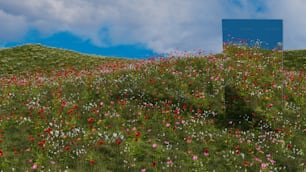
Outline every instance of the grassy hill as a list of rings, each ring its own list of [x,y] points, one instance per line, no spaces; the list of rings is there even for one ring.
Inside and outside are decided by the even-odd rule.
[[[86,54],[82,54],[73,51],[48,47],[38,44],[30,44],[26,45],[10,48],[4,49],[0,49],[0,76],[3,76],[7,74],[16,74],[24,72],[33,71],[42,71],[47,72],[55,69],[62,68],[77,67],[75,68],[83,69],[94,68],[99,64],[111,61],[123,61],[131,63],[134,60],[131,60],[107,57],[98,56]],[[284,64],[286,68],[295,69],[299,70],[304,69],[305,71],[306,57],[306,50],[292,50],[288,51],[284,51]]]
[[[47,72],[55,69],[62,68],[68,68],[72,66],[76,68],[83,69],[93,68],[102,63],[112,61],[122,61],[122,59],[107,57],[107,58],[100,56],[82,54],[72,51],[43,46],[39,44],[30,44],[26,45],[10,48],[0,50],[0,75],[21,73],[27,71],[42,71]]]
[[[33,45],[29,45],[10,49],[0,50],[1,71],[0,86],[0,171],[32,171],[161,171],[305,171],[306,129],[305,108],[305,71],[303,65],[292,63],[291,59],[303,61],[305,51],[296,51],[285,54],[286,70],[282,71],[281,53],[251,49],[230,47],[226,51],[227,55],[194,56],[144,60],[132,60],[98,57],[83,55],[74,52]]]

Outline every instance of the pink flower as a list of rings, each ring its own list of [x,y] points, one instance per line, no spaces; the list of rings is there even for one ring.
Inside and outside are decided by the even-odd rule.
[[[146,169],[144,168],[140,170],[142,171],[140,172],[146,172]]]
[[[198,160],[198,156],[197,155],[193,155],[193,159],[194,161]]]
[[[192,141],[193,140],[189,137],[185,138],[185,139],[187,143],[191,143]]]
[[[155,144],[154,142],[152,145],[152,148],[156,148],[157,146],[156,142]]]
[[[261,165],[261,169],[265,169],[267,166],[267,164],[266,163],[262,163]]]
[[[168,165],[172,164],[172,160],[170,159],[168,159],[167,162]]]
[[[270,163],[272,164],[276,163],[276,161],[272,159],[269,159]]]
[[[32,169],[34,170],[38,168],[37,164],[33,164],[31,168]]]
[[[262,160],[257,157],[256,156],[253,160],[258,162],[262,162]]]
[[[209,152],[208,149],[205,149],[204,154],[205,156],[209,156]]]

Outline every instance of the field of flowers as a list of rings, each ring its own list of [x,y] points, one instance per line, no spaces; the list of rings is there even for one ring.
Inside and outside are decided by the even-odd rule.
[[[200,52],[191,54],[143,60],[111,59],[86,56],[87,62],[83,57],[75,58],[76,54],[66,54],[73,56],[57,62],[49,59],[57,56],[55,50],[49,49],[46,56],[38,63],[44,53],[38,50],[43,47],[29,47],[30,51],[17,51],[21,56],[26,52],[28,62],[21,58],[16,60],[14,50],[0,50],[0,65],[8,68],[0,74],[0,171],[119,171],[144,172],[159,171],[302,171],[306,169],[306,119],[305,98],[306,88],[304,67],[282,66],[282,52],[238,47],[227,47],[223,55],[204,55]],[[16,62],[16,66],[6,65],[8,61]],[[30,60],[35,56],[36,62]]]

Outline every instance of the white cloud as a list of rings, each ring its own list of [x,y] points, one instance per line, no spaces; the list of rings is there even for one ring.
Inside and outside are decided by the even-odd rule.
[[[15,41],[23,38],[27,28],[27,25],[25,20],[23,16],[16,16],[6,13],[0,9],[0,24],[1,22],[0,31],[0,41]]]
[[[304,16],[306,16],[306,1],[304,0],[289,0],[291,1],[283,0],[279,0],[277,1],[267,1],[266,4],[269,11],[267,12],[267,16],[272,16],[270,17],[276,18],[283,19],[284,35],[284,48],[287,49],[305,49],[306,47],[306,21]]]
[[[181,50],[200,49],[217,51],[221,51],[221,37],[222,33],[221,22],[221,18],[277,18],[284,19],[285,29],[285,47],[292,48],[305,48],[306,22],[301,16],[306,16],[306,1],[302,0],[271,0],[267,1],[261,0],[257,1],[241,0],[163,0],[67,0],[27,0],[22,3],[18,0],[0,0],[0,40],[5,41],[10,41],[22,38],[30,28],[35,28],[45,37],[60,31],[68,31],[84,39],[89,39],[94,43],[101,46],[124,44],[143,44],[158,52],[162,52],[172,50],[177,48]],[[4,27],[1,23],[5,23]]]

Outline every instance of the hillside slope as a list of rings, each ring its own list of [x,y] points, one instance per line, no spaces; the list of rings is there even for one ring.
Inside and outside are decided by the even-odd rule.
[[[79,70],[75,58],[69,58],[61,63],[57,62],[52,66],[56,68],[62,63],[76,66],[67,70],[63,67],[64,72],[54,72],[45,62],[40,67],[48,70],[35,71],[30,75],[18,75],[14,73],[6,77],[0,77],[0,171],[91,171],[95,172],[106,171],[183,171],[303,171],[305,167],[306,134],[305,103],[305,70],[281,71],[281,53],[275,52],[265,55],[260,50],[236,49],[229,49],[229,57],[217,56],[175,57],[137,61],[111,59],[104,63],[104,59],[94,68],[83,66]],[[21,72],[22,68],[14,68],[11,72]],[[27,50],[24,54],[34,53]],[[13,64],[18,60],[12,60]]]
[[[85,69],[89,67],[93,67],[99,64],[111,61],[119,61],[131,63],[136,60],[121,59],[117,58],[107,57],[85,54],[80,54],[80,53],[68,50],[49,47],[38,44],[29,44],[5,49],[0,49],[0,76],[8,74],[15,74],[22,73],[26,71],[48,71],[56,69],[71,67],[75,67],[81,69]],[[285,68],[298,70],[306,68],[306,50],[291,50],[289,51],[284,51],[284,62]]]
[[[44,71],[44,72],[56,69],[71,67],[82,69],[93,67],[99,64],[110,61],[123,61],[123,59],[114,58],[83,54],[78,53],[73,51],[55,48],[48,47],[37,44],[29,44],[27,45],[19,46],[0,50],[0,75],[11,74],[16,74],[21,73],[27,71]]]

